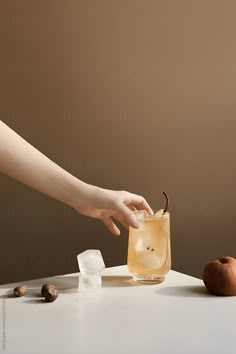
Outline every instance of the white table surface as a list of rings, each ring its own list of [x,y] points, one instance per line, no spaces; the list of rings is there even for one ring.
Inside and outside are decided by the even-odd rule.
[[[75,352],[83,354],[89,353],[114,354],[118,353],[141,354],[191,354],[214,353],[225,354],[236,353],[236,297],[217,297],[207,294],[202,280],[173,271],[167,274],[165,282],[157,285],[136,285],[132,280],[126,266],[121,266],[106,269],[103,273],[103,287],[97,291],[86,293],[78,292],[79,273],[40,279],[25,282],[29,287],[28,293],[25,297],[15,298],[8,295],[17,284],[0,285],[0,352],[60,352],[64,353]],[[60,295],[54,303],[45,303],[40,296],[41,286],[48,281],[59,287]]]

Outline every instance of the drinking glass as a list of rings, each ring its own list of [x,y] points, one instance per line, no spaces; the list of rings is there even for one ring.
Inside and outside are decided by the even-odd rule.
[[[138,210],[134,212],[141,226],[137,230],[129,226],[128,257],[127,263],[129,271],[132,273],[134,281],[148,284],[159,283],[165,279],[165,276],[171,268],[171,256],[170,233],[170,216],[169,212],[163,213],[163,209],[159,211],[151,217],[145,210]]]

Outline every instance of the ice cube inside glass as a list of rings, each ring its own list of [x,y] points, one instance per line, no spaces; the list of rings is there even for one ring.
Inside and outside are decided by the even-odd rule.
[[[136,229],[129,227],[128,258],[127,262],[129,271],[133,274],[133,278],[135,281],[149,284],[155,283],[159,283],[161,278],[163,281],[165,274],[167,274],[171,267],[171,257],[170,234],[170,216],[169,212],[155,212],[152,217],[145,212],[141,210],[134,212],[140,224],[140,228]]]

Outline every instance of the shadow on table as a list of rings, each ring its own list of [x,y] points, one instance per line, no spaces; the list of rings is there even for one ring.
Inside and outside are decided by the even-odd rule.
[[[206,289],[205,286],[201,285],[198,286],[194,285],[188,285],[184,286],[171,286],[159,289],[155,292],[162,295],[172,296],[177,297],[175,296],[182,297],[206,297],[213,296],[209,294]]]
[[[59,290],[59,294],[71,294],[78,293],[79,289],[79,276],[72,276],[68,277],[58,276],[56,277],[46,278],[22,282],[28,286],[28,291],[24,297],[26,303],[40,303],[45,301],[41,294],[41,287],[46,283],[51,283]],[[102,287],[132,287],[142,285],[133,281],[132,276],[108,276],[104,275],[102,278]],[[13,293],[13,289],[7,290],[5,294],[0,295],[0,299],[16,299]]]
[[[79,277],[77,276],[66,277],[60,276],[56,276],[58,277],[45,278],[34,280],[33,280],[22,282],[22,284],[26,284],[28,286],[28,290],[24,298],[29,298],[33,300],[27,300],[24,302],[33,303],[33,302],[38,303],[44,301],[43,296],[42,298],[41,290],[42,286],[46,283],[52,283],[59,291],[59,293],[77,293],[78,291]],[[3,298],[10,299],[16,299],[16,298],[13,293],[13,288],[9,290],[6,290],[5,294],[0,295],[0,299],[5,299]],[[21,284],[20,282],[19,285]]]
[[[32,290],[30,288],[28,292],[24,297],[18,297],[20,300],[20,298],[22,299],[27,297],[29,298],[33,298],[30,300],[26,300],[23,302],[37,303],[41,302],[45,302],[45,301],[42,297],[41,293],[37,293],[40,291],[38,291],[34,294],[32,294]],[[17,299],[17,298],[13,293],[13,289],[11,290],[7,290],[5,294],[0,295],[0,299]]]
[[[28,299],[24,300],[23,302],[27,304],[39,304],[41,303],[50,304],[50,302],[46,302],[44,298],[40,297],[42,298]]]
[[[131,287],[138,286],[141,285],[135,282],[134,283],[132,276],[102,276],[102,286],[105,287]]]
[[[15,298],[15,296],[14,296],[12,291],[6,291],[6,293],[1,295],[0,294],[0,299],[8,299]]]

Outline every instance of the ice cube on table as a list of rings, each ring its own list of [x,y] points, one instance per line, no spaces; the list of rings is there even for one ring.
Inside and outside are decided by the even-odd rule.
[[[100,273],[97,273],[93,275],[89,275],[87,274],[81,273],[79,279],[79,289],[82,290],[89,289],[93,289],[100,288],[102,285],[102,278]]]
[[[91,275],[95,275],[96,273],[100,273],[104,268],[105,270],[105,266],[102,255],[100,251],[101,250],[99,250],[90,249],[83,252],[78,255],[77,256],[80,272],[83,274]]]

